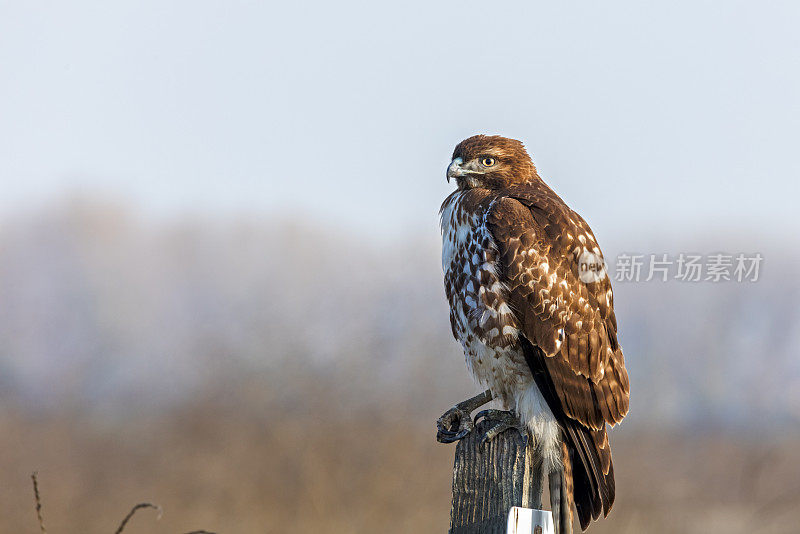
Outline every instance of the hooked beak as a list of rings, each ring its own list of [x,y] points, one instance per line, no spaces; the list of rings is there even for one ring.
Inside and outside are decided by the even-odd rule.
[[[463,175],[467,173],[461,166],[463,163],[463,159],[460,157],[456,157],[458,158],[453,159],[448,167],[446,175],[447,177],[447,182],[449,183],[451,178],[455,178]]]

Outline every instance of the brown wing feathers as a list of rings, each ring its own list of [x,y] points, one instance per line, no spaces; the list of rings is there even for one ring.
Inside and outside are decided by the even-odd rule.
[[[616,321],[613,311],[613,297],[608,278],[592,283],[584,283],[578,278],[577,261],[573,250],[585,247],[599,250],[593,236],[581,226],[586,224],[573,212],[543,183],[538,185],[518,186],[491,199],[485,222],[497,245],[503,272],[500,277],[508,289],[509,300],[526,336],[548,356],[546,363],[566,414],[592,429],[599,430],[606,424],[617,424],[628,411],[629,384],[623,357],[616,338]],[[552,214],[548,220],[544,213]]]
[[[509,299],[524,334],[521,338],[529,365],[542,392],[561,425],[572,461],[575,505],[582,528],[602,513],[607,514],[614,500],[615,490],[610,448],[605,425],[619,423],[628,411],[629,383],[616,333],[617,324],[613,309],[613,296],[608,278],[586,284],[578,278],[577,257],[582,249],[601,253],[588,225],[541,181],[513,187],[498,194],[488,208],[486,224],[497,246],[502,266],[501,278],[508,289]]]

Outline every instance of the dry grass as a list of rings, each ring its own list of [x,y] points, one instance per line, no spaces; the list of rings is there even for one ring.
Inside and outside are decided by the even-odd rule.
[[[107,533],[132,503],[147,499],[160,503],[166,512],[160,521],[134,521],[125,526],[125,533],[173,533],[202,528],[227,534],[262,532],[422,533],[447,532],[453,448],[435,443],[432,418],[428,421],[304,413],[283,415],[279,412],[258,415],[206,403],[177,412],[138,418],[124,422],[65,415],[34,418],[9,412],[0,415],[0,475],[4,482],[0,490],[0,531],[10,533],[31,532],[36,524],[27,477],[35,466],[45,478],[47,519],[50,533]],[[800,505],[800,440],[773,440],[769,442],[734,440],[722,435],[699,438],[681,435],[633,433],[625,429],[614,438],[619,491],[617,505],[609,518],[594,526],[591,532],[639,533],[680,532],[796,532],[793,513]]]
[[[122,534],[125,530],[128,524],[137,512],[144,509],[152,509],[158,512],[157,520],[161,518],[163,511],[161,507],[152,503],[139,503],[134,505],[121,521],[114,534]],[[42,534],[46,534],[47,531],[44,525],[43,514],[43,507],[42,500],[39,488],[38,472],[34,472],[31,476],[33,487],[34,498],[36,514],[40,530]],[[186,534],[216,534],[203,530],[196,530]]]

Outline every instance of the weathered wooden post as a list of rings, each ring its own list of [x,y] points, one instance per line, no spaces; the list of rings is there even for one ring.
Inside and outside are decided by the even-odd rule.
[[[481,436],[492,420],[482,419],[473,430],[456,444],[452,489],[453,493],[449,534],[506,534],[509,511],[513,506],[537,509],[541,507],[543,480],[541,465],[536,462],[533,454],[535,437],[529,436],[527,448],[518,431],[514,429],[503,432],[487,443],[481,443]]]

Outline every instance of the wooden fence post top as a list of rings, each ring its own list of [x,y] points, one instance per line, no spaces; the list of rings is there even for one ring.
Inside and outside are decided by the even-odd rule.
[[[541,465],[536,462],[533,454],[534,446],[533,437],[529,436],[527,448],[518,430],[504,431],[488,443],[480,444],[482,433],[492,422],[482,419],[470,433],[456,444],[453,478],[450,534],[505,534],[508,526],[509,511],[515,506],[535,509],[541,506],[543,483]]]

